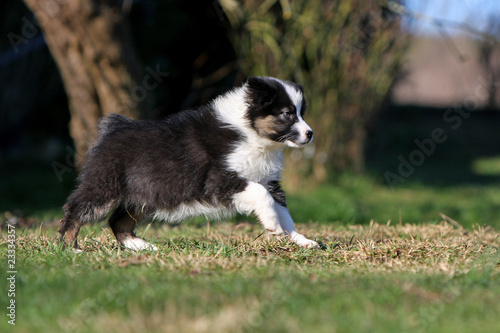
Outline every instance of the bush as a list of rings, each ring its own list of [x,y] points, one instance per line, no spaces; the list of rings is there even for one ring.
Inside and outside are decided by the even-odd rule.
[[[256,1],[249,0],[238,3],[233,1],[219,0],[232,26],[231,36],[242,70],[248,75],[269,75],[298,82],[304,85],[308,102],[307,120],[315,132],[314,146],[302,151],[295,151],[288,157],[298,164],[287,176],[289,183],[298,185],[298,180],[308,174],[318,181],[326,180],[329,171],[362,171],[364,166],[364,143],[366,122],[380,106],[398,73],[408,40],[400,30],[398,17],[378,2],[358,0],[336,0]]]

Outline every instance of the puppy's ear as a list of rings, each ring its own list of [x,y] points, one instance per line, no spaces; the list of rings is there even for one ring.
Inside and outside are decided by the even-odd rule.
[[[249,90],[249,95],[254,105],[266,106],[273,103],[277,95],[278,89],[277,84],[279,83],[274,80],[266,78],[260,77],[252,77],[254,76],[248,78],[247,83]]]

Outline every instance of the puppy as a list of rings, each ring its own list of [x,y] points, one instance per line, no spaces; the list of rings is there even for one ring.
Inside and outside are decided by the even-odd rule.
[[[95,144],[88,152],[78,179],[78,185],[63,207],[65,215],[60,230],[64,243],[78,249],[77,238],[80,228],[84,223],[103,220],[112,210],[109,224],[118,242],[126,248],[137,250],[157,250],[156,246],[145,241],[133,234],[137,221],[147,217],[169,221],[178,221],[198,215],[220,219],[234,213],[255,214],[267,232],[277,236],[285,235],[293,242],[302,247],[317,248],[318,244],[296,232],[293,221],[288,211],[284,192],[279,183],[283,160],[282,151],[284,147],[302,147],[313,140],[313,132],[303,119],[306,105],[302,86],[270,77],[250,77],[244,85],[218,97],[209,104],[196,110],[187,110],[157,121],[137,121],[115,114],[103,118],[99,125],[100,135]]]

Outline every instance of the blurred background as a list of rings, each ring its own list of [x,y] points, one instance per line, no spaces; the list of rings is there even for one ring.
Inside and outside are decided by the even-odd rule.
[[[253,75],[267,75],[302,83],[309,104],[306,120],[315,131],[315,143],[301,150],[286,150],[287,167],[284,176],[292,213],[298,222],[342,223],[397,222],[406,223],[439,222],[442,218],[455,220],[468,228],[474,225],[500,227],[500,3],[495,0],[471,1],[464,0],[406,1],[320,0],[215,1],[145,0],[102,1],[92,0],[21,0],[0,2],[0,215],[3,221],[28,226],[53,223],[62,217],[62,205],[73,188],[82,157],[97,134],[95,128],[99,118],[108,113],[121,113],[135,118],[154,119],[203,104]]]

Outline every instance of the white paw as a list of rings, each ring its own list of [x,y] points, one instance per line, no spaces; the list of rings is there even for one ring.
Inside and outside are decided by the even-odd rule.
[[[316,242],[312,240],[308,239],[304,236],[300,234],[296,233],[290,239],[292,242],[304,248],[313,248],[317,249],[320,248],[319,244]]]
[[[148,242],[147,242],[140,238],[134,237],[136,238],[128,238],[124,240],[121,244],[126,248],[133,250],[139,251],[142,250],[148,250],[157,251],[158,249],[156,246]]]

